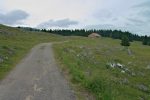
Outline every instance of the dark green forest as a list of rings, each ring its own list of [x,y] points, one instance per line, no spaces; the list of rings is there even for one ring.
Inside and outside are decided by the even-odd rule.
[[[55,34],[66,36],[83,36],[87,37],[89,34],[93,33],[97,33],[101,35],[103,37],[109,37],[115,39],[122,39],[125,35],[129,40],[131,42],[136,41],[140,41],[144,44],[142,45],[149,45],[150,47],[150,36],[145,36],[147,35],[143,36],[140,36],[136,34],[130,33],[132,32],[117,30],[96,30],[92,29],[94,30],[77,29],[72,30],[62,29],[43,29],[39,30],[41,29],[37,29],[26,27],[17,27],[25,30],[34,31],[39,31],[46,32],[50,33]]]

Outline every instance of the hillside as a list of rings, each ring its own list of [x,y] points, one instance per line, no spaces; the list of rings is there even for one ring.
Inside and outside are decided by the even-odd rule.
[[[61,67],[67,79],[70,80],[73,87],[76,92],[76,94],[80,100],[85,100],[86,98],[90,98],[100,100],[150,100],[150,77],[149,79],[150,73],[150,46],[144,45],[140,42],[135,41],[131,42],[131,46],[127,49],[120,45],[121,41],[117,39],[107,38],[105,37],[93,39],[87,37],[71,36],[66,37],[52,34],[43,32],[38,32],[32,31],[0,25],[0,80],[4,78],[13,68],[29,51],[33,46],[40,43],[44,43],[58,41],[67,41],[65,42],[57,42],[53,47],[55,54],[55,56]]]
[[[98,100],[150,100],[150,77],[149,79],[150,73],[150,48],[149,46],[145,46],[140,42],[132,42],[130,47],[129,48],[131,52],[129,53],[127,49],[120,45],[121,40],[117,40],[108,38],[93,39],[82,37],[77,37],[77,38],[65,43],[61,44],[54,45],[54,49],[56,53],[56,57],[59,61],[62,66],[62,68],[69,77],[69,78],[75,86],[77,88],[74,88],[78,91],[77,93],[81,98],[82,99],[88,96],[88,93],[86,96],[85,93],[80,89],[83,88],[93,94],[97,99]]]
[[[9,27],[2,25],[0,25],[0,79],[4,78],[7,74],[24,55],[35,45],[40,43],[47,42],[63,40],[63,37],[61,40],[61,36],[51,34],[47,33],[39,32],[32,32],[23,30],[16,28]]]

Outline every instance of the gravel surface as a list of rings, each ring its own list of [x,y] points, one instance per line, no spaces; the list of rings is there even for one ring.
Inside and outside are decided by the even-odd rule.
[[[32,49],[28,55],[15,67],[5,79],[1,81],[0,86],[0,100],[76,100],[76,98],[74,94],[74,91],[69,87],[68,83],[60,71],[55,61],[54,56],[51,45],[53,44],[49,43],[44,43],[38,45],[33,48]]]

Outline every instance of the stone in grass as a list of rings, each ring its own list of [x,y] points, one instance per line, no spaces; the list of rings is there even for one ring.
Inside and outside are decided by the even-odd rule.
[[[115,68],[115,64],[114,63],[110,63],[110,67],[113,68]]]
[[[108,62],[106,65],[107,70],[108,69],[111,68],[116,68],[120,69],[121,74],[122,73],[126,73],[132,76],[136,76],[136,73],[131,71],[124,65],[120,63],[114,63],[116,62],[111,63],[113,62]]]
[[[123,69],[124,68],[122,64],[118,63],[115,65],[119,68]]]
[[[124,69],[124,65],[119,63],[113,63],[109,62],[111,63],[107,63],[107,66],[111,66],[109,67],[114,68]]]
[[[138,89],[144,92],[149,92],[149,89],[146,85],[142,84],[138,84],[137,87]]]
[[[121,73],[125,73],[125,71],[123,70],[121,70]]]
[[[115,68],[116,64],[114,63],[107,63],[107,66],[110,66],[111,68]]]

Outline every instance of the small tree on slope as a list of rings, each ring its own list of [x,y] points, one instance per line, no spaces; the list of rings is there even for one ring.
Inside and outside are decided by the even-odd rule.
[[[123,36],[122,38],[121,45],[127,47],[131,46],[130,45],[129,38],[127,36]]]
[[[144,36],[143,43],[143,45],[148,45],[149,44],[148,41],[149,43],[148,38],[147,36]]]

